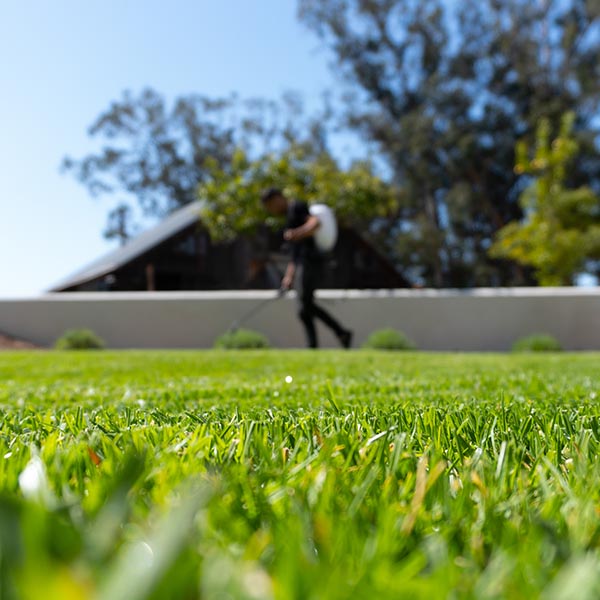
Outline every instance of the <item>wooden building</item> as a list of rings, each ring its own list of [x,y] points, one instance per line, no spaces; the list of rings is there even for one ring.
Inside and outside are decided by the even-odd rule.
[[[98,291],[164,291],[277,289],[288,259],[282,245],[281,232],[275,233],[265,228],[252,237],[241,237],[229,243],[213,243],[206,229],[202,227],[200,220],[201,203],[197,202],[175,212],[155,227],[143,233],[124,246],[109,253],[54,286],[51,292]],[[337,245],[328,261],[321,287],[328,289],[390,289],[407,287],[407,282],[391,263],[368,243],[355,230],[341,228]]]

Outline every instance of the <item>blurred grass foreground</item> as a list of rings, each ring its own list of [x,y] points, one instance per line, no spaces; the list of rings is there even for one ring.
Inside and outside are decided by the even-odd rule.
[[[600,489],[598,383],[599,355],[459,355],[325,352],[321,353],[256,351],[252,352],[7,353],[0,356],[1,447],[0,586],[2,599],[35,598],[69,600],[94,598],[110,600],[205,598],[283,599],[352,598],[596,598],[600,593]]]

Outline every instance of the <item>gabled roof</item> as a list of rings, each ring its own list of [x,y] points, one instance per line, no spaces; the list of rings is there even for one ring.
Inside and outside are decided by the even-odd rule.
[[[80,285],[111,273],[117,269],[129,263],[154,247],[172,237],[181,231],[199,221],[202,204],[201,200],[186,206],[172,213],[157,225],[137,236],[122,247],[115,250],[94,261],[53,286],[49,291],[54,292]]]

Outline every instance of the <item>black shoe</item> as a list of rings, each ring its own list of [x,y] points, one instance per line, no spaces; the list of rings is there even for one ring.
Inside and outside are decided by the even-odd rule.
[[[343,347],[347,349],[351,348],[352,345],[353,333],[351,330],[346,330],[338,336],[338,338]]]

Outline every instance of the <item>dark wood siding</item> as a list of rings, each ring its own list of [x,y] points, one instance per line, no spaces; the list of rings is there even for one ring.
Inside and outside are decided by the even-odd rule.
[[[264,229],[252,238],[240,238],[228,243],[213,243],[208,233],[200,226],[195,225],[186,228],[129,263],[121,266],[111,273],[76,286],[59,291],[145,291],[274,289],[278,287],[287,261],[282,242],[281,234]],[[391,264],[355,231],[350,229],[341,229],[338,243],[328,260],[321,288],[330,289],[374,289],[407,287],[407,282],[394,268]]]

